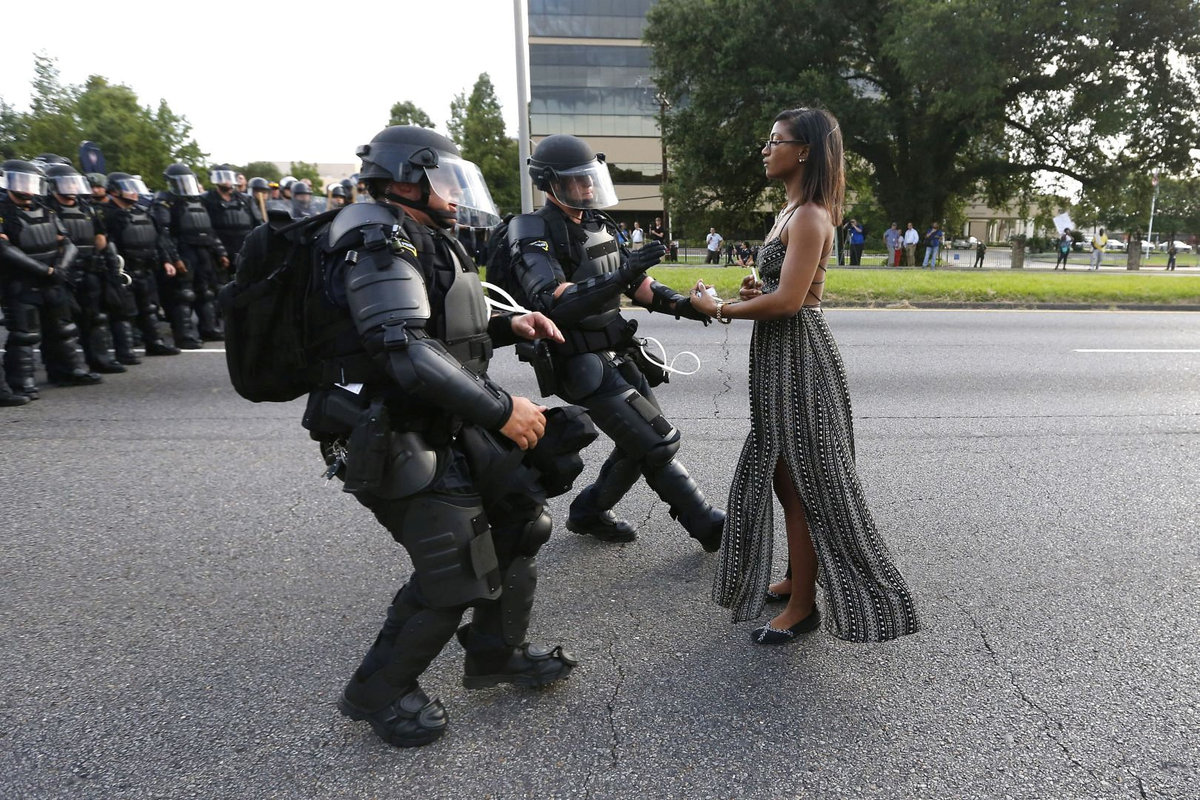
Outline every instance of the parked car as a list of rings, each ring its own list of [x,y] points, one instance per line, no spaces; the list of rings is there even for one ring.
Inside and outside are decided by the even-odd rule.
[[[973,249],[978,245],[979,241],[977,237],[971,236],[966,238],[960,238],[954,239],[951,243],[951,249]]]
[[[1111,252],[1127,252],[1128,246],[1126,242],[1115,237],[1110,237],[1107,242],[1104,250]]]
[[[1178,240],[1174,242],[1177,253],[1188,253],[1192,252],[1192,247],[1188,244]],[[1161,252],[1166,252],[1170,242],[1165,241],[1159,243],[1155,248]]]

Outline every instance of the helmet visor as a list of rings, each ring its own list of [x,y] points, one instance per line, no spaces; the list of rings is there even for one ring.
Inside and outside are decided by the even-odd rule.
[[[550,181],[550,189],[555,198],[567,206],[576,209],[602,209],[617,205],[618,199],[607,166],[600,160],[595,159],[585,164],[561,170],[553,170],[553,176]]]
[[[91,191],[89,184],[82,175],[65,175],[52,178],[53,190],[57,194],[65,196],[72,195],[89,195]]]
[[[197,196],[201,194],[199,183],[195,175],[176,175],[170,176],[170,182],[174,193],[181,196]]]
[[[135,178],[123,178],[111,181],[120,193],[124,194],[143,195],[147,195],[151,192],[146,185],[141,179]]]
[[[491,227],[499,223],[500,217],[478,166],[472,162],[449,156],[440,156],[436,168],[426,168],[425,173],[428,177],[432,191],[445,200],[457,205],[457,224],[470,227]]]
[[[215,185],[227,185],[232,186],[237,183],[236,174],[233,170],[212,170],[210,173],[210,182]]]
[[[46,180],[43,176],[29,172],[7,171],[5,175],[8,191],[21,194],[44,196],[46,191]]]

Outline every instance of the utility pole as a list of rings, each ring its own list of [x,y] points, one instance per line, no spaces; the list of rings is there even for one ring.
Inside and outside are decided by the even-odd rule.
[[[661,162],[660,194],[663,216],[663,228],[667,241],[663,244],[667,244],[673,239],[666,195],[666,186],[668,179],[668,170],[667,155],[665,143],[665,123],[667,111],[671,105],[664,93],[660,91],[655,96],[660,108],[659,121],[660,134]]]
[[[523,0],[513,0],[514,18],[514,34],[516,57],[516,69],[518,105],[518,123],[519,167],[521,194],[521,213],[531,213],[533,209],[533,193],[532,180],[526,168],[530,154],[529,105],[529,95],[527,81],[528,47],[525,27],[526,21]]]
[[[1157,168],[1152,171],[1152,185],[1154,189],[1152,197],[1152,201],[1150,215],[1149,227],[1147,235],[1147,239],[1151,244],[1151,248],[1153,248],[1153,230],[1156,202],[1159,190],[1158,170]]]

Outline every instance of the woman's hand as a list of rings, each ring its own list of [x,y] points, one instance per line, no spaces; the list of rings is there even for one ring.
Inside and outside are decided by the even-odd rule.
[[[713,296],[709,294],[708,287],[701,281],[698,280],[691,293],[690,302],[693,308],[710,317],[715,316],[716,310],[716,301]]]
[[[744,301],[761,295],[762,282],[757,280],[753,275],[748,275],[743,278],[739,291],[739,298]]]

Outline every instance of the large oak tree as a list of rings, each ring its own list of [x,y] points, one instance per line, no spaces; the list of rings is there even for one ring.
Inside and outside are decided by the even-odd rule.
[[[1025,194],[1048,175],[1069,179],[1064,186],[1079,186],[1100,205],[1134,173],[1158,167],[1171,174],[1190,170],[1200,141],[1198,69],[1200,58],[1200,5],[1190,0],[1021,0],[722,0],[661,0],[650,12],[644,39],[653,47],[656,84],[671,102],[664,133],[673,172],[667,191],[680,210],[749,209],[760,203],[765,185],[757,143],[766,137],[777,111],[798,106],[823,106],[840,119],[849,162],[868,171],[877,199],[892,219],[925,222],[943,218],[954,203],[978,194],[995,203]]]

